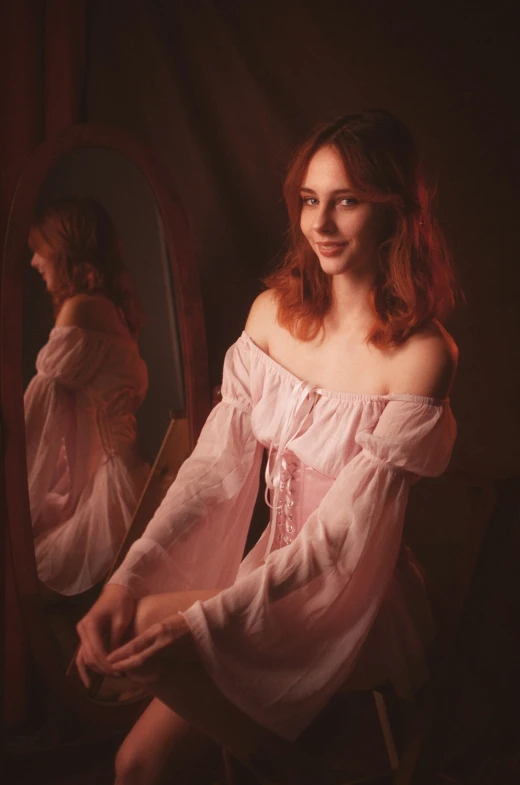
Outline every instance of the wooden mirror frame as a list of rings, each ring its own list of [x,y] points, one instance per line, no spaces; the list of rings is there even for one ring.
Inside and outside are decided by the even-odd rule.
[[[27,252],[27,239],[39,192],[49,171],[63,156],[79,148],[94,147],[107,149],[122,155],[139,168],[151,187],[164,227],[165,238],[171,265],[183,363],[186,412],[189,425],[189,440],[192,449],[210,409],[210,392],[205,329],[199,279],[189,230],[183,208],[165,167],[157,162],[147,147],[121,128],[96,124],[81,124],[70,128],[40,145],[28,161],[13,198],[5,240],[0,321],[0,389],[2,446],[5,469],[7,532],[10,542],[16,588],[26,635],[48,698],[47,708],[53,719],[62,718],[66,726],[76,719],[80,725],[107,729],[128,726],[142,709],[142,702],[134,704],[103,704],[90,700],[68,680],[56,651],[56,644],[45,620],[36,569],[26,470],[25,428],[22,375],[24,258]]]

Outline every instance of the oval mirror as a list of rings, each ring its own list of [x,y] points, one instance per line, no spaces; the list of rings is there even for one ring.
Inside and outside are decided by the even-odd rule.
[[[114,564],[140,534],[182,462],[192,448],[210,407],[204,324],[198,279],[187,223],[169,178],[144,145],[120,129],[86,124],[68,129],[64,134],[41,145],[26,166],[13,200],[5,246],[1,335],[1,379],[8,486],[8,522],[17,589],[29,641],[48,690],[80,718],[111,724],[128,721],[128,711],[138,712],[134,692],[123,684],[100,684],[87,696],[72,667],[65,673],[77,643],[75,624],[95,599]],[[143,325],[137,337],[127,334],[127,324],[118,307],[124,326],[109,334],[72,327],[56,327],[45,277],[27,242],[36,217],[67,203],[95,205],[111,221],[127,272],[141,307]],[[83,385],[85,357],[95,354],[96,376]],[[81,362],[81,375],[70,361]]]

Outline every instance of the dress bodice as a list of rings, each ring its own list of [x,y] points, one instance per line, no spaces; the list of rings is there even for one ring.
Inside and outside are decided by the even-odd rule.
[[[101,443],[105,455],[110,456],[132,447],[136,439],[136,428],[135,413],[146,395],[148,384],[148,376],[146,364],[140,356],[137,344],[133,339],[70,326],[54,327],[47,343],[39,352],[36,363],[37,374],[31,382],[26,393],[26,407],[39,397],[41,387],[57,384],[64,390],[74,392],[75,408],[84,412]]]
[[[28,482],[38,575],[47,586],[63,594],[73,594],[87,590],[105,576],[127,530],[149,471],[139,452],[135,414],[147,391],[147,369],[134,340],[71,326],[52,329],[47,343],[38,354],[35,374],[24,395]]]
[[[408,403],[412,409],[422,407],[430,414],[447,417],[454,428],[448,401],[406,394],[376,395],[331,391],[301,380],[260,349],[244,331],[236,344],[238,351],[251,355],[251,420],[255,436],[268,450],[266,473],[266,502],[271,509],[270,530],[266,552],[292,542],[309,514],[315,509],[342,470],[363,448],[356,434],[371,433],[388,404],[394,402],[405,407]]]

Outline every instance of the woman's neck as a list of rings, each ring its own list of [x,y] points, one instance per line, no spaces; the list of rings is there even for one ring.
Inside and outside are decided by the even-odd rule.
[[[372,294],[374,283],[374,276],[367,276],[359,277],[343,275],[333,276],[332,283],[332,302],[330,310],[325,319],[326,326],[335,331],[341,331],[353,328],[369,329],[373,323],[374,317]]]

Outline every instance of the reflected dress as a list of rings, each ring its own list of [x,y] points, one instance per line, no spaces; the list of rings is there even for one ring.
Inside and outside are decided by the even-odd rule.
[[[138,450],[135,413],[145,397],[148,384],[147,368],[133,339],[70,326],[59,326],[52,329],[47,343],[38,354],[36,365],[37,373],[30,382],[24,395],[29,493],[38,577],[47,587],[61,594],[72,595],[88,590],[106,575],[130,523],[149,471]]]
[[[214,598],[196,603],[183,613],[207,671],[224,695],[254,720],[288,740],[295,740],[364,658],[380,660],[399,694],[410,697],[427,678],[426,651],[433,639],[434,627],[423,582],[401,539],[409,486],[421,476],[439,476],[448,464],[457,429],[447,401],[410,395],[366,395],[327,391],[297,378],[262,351],[245,332],[226,354],[221,401],[210,414],[192,456],[186,461],[142,537],[135,542],[111,582],[126,586],[134,595],[191,589],[222,588]],[[266,476],[271,514],[268,527],[243,561],[242,554],[259,483],[262,449],[269,451]]]

